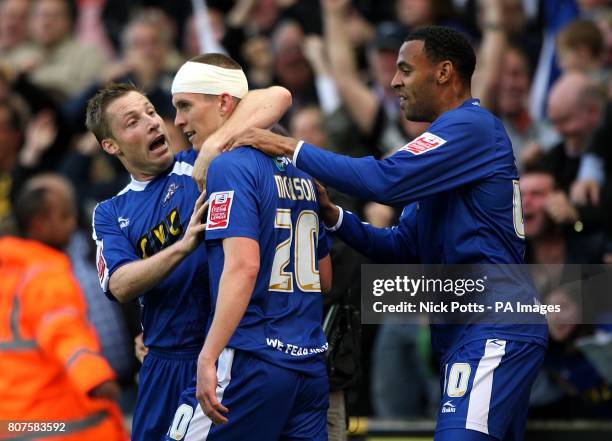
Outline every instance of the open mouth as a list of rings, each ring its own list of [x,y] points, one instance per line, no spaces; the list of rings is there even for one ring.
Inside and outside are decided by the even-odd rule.
[[[150,144],[149,149],[151,151],[155,151],[165,147],[166,145],[166,139],[165,135],[161,134],[153,140],[154,141]]]
[[[191,142],[192,138],[195,134],[197,132],[193,131],[187,131],[186,133],[185,131],[185,136],[186,136],[189,142]]]

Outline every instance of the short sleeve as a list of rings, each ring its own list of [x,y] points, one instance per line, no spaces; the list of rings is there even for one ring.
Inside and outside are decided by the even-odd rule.
[[[96,243],[97,248],[96,255],[96,265],[100,284],[103,290],[108,297],[114,300],[114,296],[109,292],[109,281],[110,277],[115,270],[123,265],[139,259],[133,246],[128,239],[122,232],[116,220],[116,216],[113,216],[108,203],[97,204],[93,214],[93,238]]]
[[[206,240],[216,240],[231,237],[246,237],[259,241],[259,208],[256,177],[257,163],[243,149],[219,155],[211,164],[208,173],[206,188],[209,199],[209,206],[206,227]]]

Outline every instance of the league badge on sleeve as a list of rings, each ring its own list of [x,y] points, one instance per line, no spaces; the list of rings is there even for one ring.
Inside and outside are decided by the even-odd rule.
[[[431,150],[435,149],[442,145],[446,143],[446,140],[438,136],[428,132],[425,132],[410,142],[400,149],[400,151],[405,150],[409,151],[415,155],[419,155]]]
[[[96,241],[97,245],[96,256],[98,276],[100,284],[103,290],[107,291],[108,287],[108,281],[109,277],[108,272],[108,268],[104,257],[103,250],[103,241]]]
[[[206,229],[211,230],[224,229],[228,227],[230,218],[231,208],[234,196],[234,191],[224,191],[220,192],[215,192],[210,195],[210,203],[208,212],[207,225]]]

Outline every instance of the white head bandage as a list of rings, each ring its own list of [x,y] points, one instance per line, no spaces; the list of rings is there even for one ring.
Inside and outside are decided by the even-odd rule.
[[[188,61],[181,66],[174,78],[171,89],[171,94],[182,93],[198,93],[212,95],[220,95],[223,93],[227,93],[234,97],[241,99],[248,93],[248,84],[247,79],[244,73],[241,69],[230,69],[197,62]]]

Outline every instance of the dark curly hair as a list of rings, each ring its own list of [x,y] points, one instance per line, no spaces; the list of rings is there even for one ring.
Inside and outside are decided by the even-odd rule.
[[[453,65],[460,77],[468,87],[471,83],[471,78],[475,69],[476,61],[475,52],[467,38],[461,33],[451,28],[443,26],[429,26],[418,28],[410,33],[405,41],[419,40],[424,42],[424,50],[429,60],[435,63],[445,60],[449,60]]]

